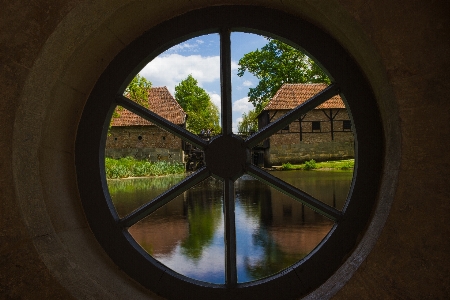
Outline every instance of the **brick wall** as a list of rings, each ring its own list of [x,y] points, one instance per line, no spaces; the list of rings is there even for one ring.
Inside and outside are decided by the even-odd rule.
[[[351,129],[344,129],[344,121],[349,121],[349,117],[346,109],[333,109],[332,113],[335,117],[333,121],[333,133],[331,129],[331,123],[322,110],[314,110],[309,112],[301,121],[301,131],[300,124],[298,120],[292,123],[286,128],[273,135],[269,139],[269,148],[265,149],[264,158],[266,166],[279,165],[289,162],[295,164],[313,159],[319,161],[346,159],[354,157],[354,138]],[[271,121],[272,123],[286,112],[276,112]],[[313,129],[313,122],[320,122],[320,129]],[[324,110],[329,116],[331,111]],[[273,112],[268,114],[272,116]]]
[[[108,157],[117,158],[129,156],[135,157],[137,159],[147,159],[151,161],[155,161],[162,160],[183,162],[183,152],[181,148],[181,139],[170,133],[161,129],[156,126],[123,126],[119,127],[111,127],[106,143],[105,155]]]

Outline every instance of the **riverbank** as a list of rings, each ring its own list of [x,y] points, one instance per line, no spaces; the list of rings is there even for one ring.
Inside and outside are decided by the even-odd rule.
[[[171,162],[163,161],[151,162],[143,160],[137,160],[131,157],[124,158],[116,159],[109,158],[105,158],[105,170],[107,179],[114,179],[134,177],[141,177],[162,176],[167,175],[182,174],[185,172],[185,168],[184,164],[177,162]]]
[[[163,161],[153,162],[138,160],[131,157],[117,159],[107,158],[105,160],[105,170],[107,179],[118,179],[136,177],[150,177],[170,175],[181,174],[185,174],[185,168],[184,164],[177,162],[171,162]],[[284,164],[281,166],[273,166],[272,168],[268,168],[269,171],[274,170],[278,171],[301,170],[334,171],[353,171],[354,165],[354,159],[350,159],[346,160],[317,162],[313,160],[307,161],[303,164],[295,165],[288,163]]]
[[[307,170],[330,171],[353,171],[354,165],[354,159],[349,159],[347,160],[329,161],[321,162],[317,162],[314,160],[307,161],[303,164],[294,165],[289,163],[284,164],[281,166],[273,166],[272,169],[275,170],[289,171],[290,170]]]

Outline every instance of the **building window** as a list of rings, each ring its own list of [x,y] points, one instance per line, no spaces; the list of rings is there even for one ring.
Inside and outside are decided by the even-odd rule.
[[[160,24],[148,30],[118,54],[106,69],[92,91],[84,109],[77,133],[76,148],[77,177],[80,196],[88,222],[97,240],[118,267],[145,287],[167,298],[210,299],[289,299],[302,297],[320,286],[341,267],[355,248],[368,225],[376,199],[383,165],[382,156],[384,145],[378,109],[369,85],[357,64],[336,41],[316,26],[283,12],[265,8],[249,6],[215,6],[190,12]],[[357,158],[356,164],[358,180],[354,179],[344,209],[338,210],[325,204],[308,194],[273,176],[248,161],[250,150],[306,113],[337,94],[343,95],[355,125]],[[231,133],[231,79],[230,32],[237,29],[282,39],[299,48],[303,48],[325,68],[332,79],[332,85],[293,110],[291,114],[274,122],[245,140],[238,138]],[[163,51],[185,39],[206,33],[218,32],[221,36],[222,120],[222,135],[210,141],[205,141],[176,125],[157,117],[151,112],[123,96],[123,90],[143,65]],[[243,174],[248,174],[288,195],[322,215],[334,221],[333,228],[315,250],[303,259],[276,274],[253,282],[239,283],[236,272],[236,236],[233,186],[234,180]],[[119,217],[112,205],[104,172],[104,151],[109,120],[117,104],[122,106],[173,134],[205,151],[206,165],[172,188],[125,217]],[[225,255],[225,265],[225,284],[204,283],[181,275],[166,267],[142,250],[128,232],[128,228],[171,200],[175,196],[184,192],[209,176],[220,178],[223,184]]]
[[[312,131],[321,131],[321,122],[319,121],[312,121]]]
[[[351,121],[349,120],[343,120],[343,130],[346,131],[350,131],[352,129],[351,126]]]

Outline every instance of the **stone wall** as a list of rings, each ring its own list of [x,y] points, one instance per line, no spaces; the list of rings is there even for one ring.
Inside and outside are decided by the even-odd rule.
[[[170,133],[161,129],[156,126],[118,126],[111,128],[106,143],[105,155],[108,157],[117,158],[131,156],[137,159],[146,159],[152,161],[159,161],[159,160],[183,162],[183,152],[181,148],[182,144],[181,139]]]
[[[303,118],[301,123],[297,121],[290,124],[289,127],[276,133],[269,138],[269,147],[265,149],[264,154],[265,167],[287,163],[298,164],[313,159],[317,161],[322,161],[343,159],[354,158],[354,136],[351,130],[344,129],[343,124],[344,120],[348,121],[349,117],[345,109],[338,110],[334,109],[332,113],[336,116],[333,120],[333,133],[331,130],[331,123],[322,110],[315,110],[311,111]],[[320,123],[320,130],[313,130],[312,121]],[[272,119],[273,122],[284,114],[283,112],[277,112]],[[325,112],[330,115],[329,109]]]
[[[316,161],[324,161],[354,158],[354,147],[353,142],[338,141],[326,141],[328,142],[314,143],[304,143],[304,142],[292,144],[285,144],[273,146],[265,150],[264,154],[265,164],[266,167],[281,165],[285,163],[298,164],[303,163],[308,160],[314,159]]]
[[[338,273],[307,298],[315,299],[450,299],[450,228],[448,220],[450,213],[450,159],[447,142],[450,138],[449,113],[450,109],[448,72],[450,64],[449,48],[450,34],[449,1],[391,0],[366,1],[354,0],[305,1],[251,0],[185,0],[171,1],[93,0],[89,1],[59,0],[3,1],[0,13],[0,150],[2,154],[0,160],[0,299],[162,299],[157,295],[145,289],[117,268],[99,245],[88,225],[80,201],[74,159],[76,134],[81,112],[94,85],[111,60],[130,42],[156,24],[197,8],[213,5],[241,4],[258,5],[278,9],[311,21],[325,30],[347,49],[358,63],[370,82],[379,105],[386,144],[386,152],[378,203],[367,233]]]

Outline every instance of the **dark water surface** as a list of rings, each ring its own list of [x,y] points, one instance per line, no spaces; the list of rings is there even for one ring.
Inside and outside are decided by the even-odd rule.
[[[235,181],[237,257],[238,282],[247,282],[263,278],[278,272],[300,260],[313,250],[322,240],[333,226],[332,222],[304,206],[300,203],[247,175]],[[187,191],[129,229],[132,236],[148,253],[173,270],[186,276],[206,282],[225,283],[224,219],[222,209],[222,182],[211,177]],[[347,197],[353,174],[348,172],[301,171],[283,171],[270,173],[301,189],[327,204],[341,210]],[[112,180],[108,183],[112,199],[118,213],[122,217],[152,199],[171,186],[182,180],[184,176],[172,176],[168,177]]]

